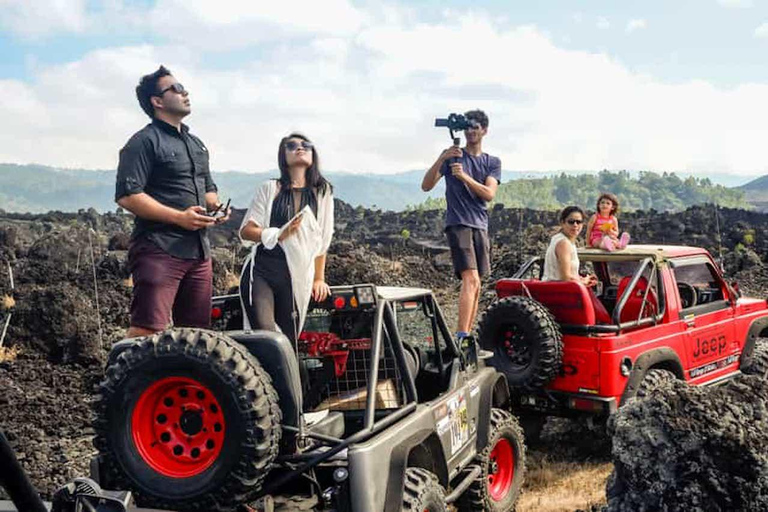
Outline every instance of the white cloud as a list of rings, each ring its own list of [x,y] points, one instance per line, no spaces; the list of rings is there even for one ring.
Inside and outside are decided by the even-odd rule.
[[[626,30],[627,33],[631,33],[637,30],[644,29],[648,26],[645,19],[632,19],[627,23]]]
[[[753,6],[753,0],[717,0],[718,4],[724,7],[731,8],[748,8]]]
[[[0,0],[0,26],[7,30],[26,38],[37,38],[52,32],[82,32],[87,25],[86,6],[86,0]]]
[[[610,28],[610,21],[605,17],[599,17],[596,25],[598,29],[605,30]]]
[[[386,173],[426,167],[449,142],[447,132],[433,128],[434,117],[478,107],[488,111],[491,122],[485,149],[502,157],[505,169],[541,171],[560,169],[637,169],[705,172],[714,169],[746,174],[766,172],[768,128],[767,84],[754,84],[723,90],[701,81],[670,85],[634,72],[606,54],[562,49],[535,26],[508,26],[478,12],[456,12],[432,23],[421,21],[411,11],[388,5],[348,12],[341,3],[338,12],[347,13],[344,27],[283,24],[262,19],[245,22],[220,13],[218,19],[205,20],[199,4],[174,4],[179,18],[208,34],[225,34],[227,26],[248,42],[247,28],[278,26],[280,31],[259,35],[269,40],[236,65],[223,65],[227,52],[211,53],[172,41],[164,45],[103,49],[86,54],[79,61],[53,66],[37,63],[31,81],[0,81],[0,161],[74,167],[114,168],[120,146],[147,121],[132,93],[139,76],[165,63],[190,90],[193,110],[188,124],[210,146],[213,168],[264,171],[276,168],[275,153],[280,137],[292,130],[302,130],[315,140],[327,170]]]
[[[156,32],[171,40],[190,47],[219,52],[266,42],[284,40],[291,37],[336,36],[352,37],[365,21],[365,14],[346,0],[275,2],[244,2],[237,0],[159,0],[147,16]]]
[[[768,38],[768,22],[765,22],[756,28],[754,32],[754,36],[758,38]]]

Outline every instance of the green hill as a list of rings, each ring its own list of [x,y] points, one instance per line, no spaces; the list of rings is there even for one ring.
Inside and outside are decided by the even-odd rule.
[[[742,190],[713,184],[708,178],[680,177],[674,173],[663,173],[641,172],[635,175],[627,171],[602,171],[596,174],[584,174],[576,175],[564,173],[540,178],[523,178],[502,183],[499,188],[494,202],[509,207],[522,207],[540,210],[556,210],[573,203],[594,211],[597,198],[601,192],[611,192],[618,196],[622,209],[626,211],[639,210],[678,211],[697,204],[712,203],[735,208],[749,208]],[[440,209],[446,206],[443,198],[425,200],[412,209]]]

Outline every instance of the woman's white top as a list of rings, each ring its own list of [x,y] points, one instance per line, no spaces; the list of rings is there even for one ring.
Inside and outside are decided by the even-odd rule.
[[[556,233],[552,238],[545,254],[544,269],[542,281],[564,281],[566,276],[562,276],[556,252],[556,247],[561,240],[566,240],[570,249],[570,261],[571,273],[574,277],[579,275],[579,260],[576,246],[569,238],[562,233]]]
[[[314,263],[316,257],[326,253],[330,245],[334,229],[334,208],[333,195],[329,192],[317,196],[317,219],[309,208],[305,208],[299,230],[282,241],[277,241],[277,231],[270,232],[272,240],[265,243],[266,248],[271,249],[277,244],[282,246],[290,273],[295,302],[299,315],[299,333],[302,329],[311,296],[315,270]],[[262,228],[269,228],[272,206],[278,191],[278,181],[269,180],[257,187],[249,208],[244,216],[238,234],[250,221]],[[250,253],[243,267],[243,271],[253,260],[260,242],[256,243],[240,238],[245,245],[253,244]],[[244,329],[251,328],[245,308],[251,307],[251,303],[245,304],[240,299],[243,312]],[[251,284],[253,281],[253,265],[251,265]],[[251,301],[252,289],[247,295]]]

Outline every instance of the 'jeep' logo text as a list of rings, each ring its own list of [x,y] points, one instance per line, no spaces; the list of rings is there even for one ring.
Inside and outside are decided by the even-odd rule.
[[[696,338],[696,345],[693,354],[694,358],[719,355],[724,351],[727,345],[726,337],[723,335],[711,338]]]

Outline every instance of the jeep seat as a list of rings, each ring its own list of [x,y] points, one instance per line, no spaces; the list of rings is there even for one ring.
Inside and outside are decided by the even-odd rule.
[[[643,276],[641,276],[620,314],[620,323],[638,320],[639,315],[642,318],[654,315],[658,310],[658,303],[655,290],[652,287],[648,292],[645,306],[643,308],[643,298],[648,288],[648,280]],[[620,281],[617,292],[618,302],[623,297],[633,276],[625,276]],[[643,309],[642,315],[640,315],[641,306]]]
[[[271,376],[273,385],[278,394],[280,406],[283,413],[283,424],[298,428],[299,417],[303,409],[303,397],[301,372],[297,354],[287,337],[281,333],[261,330],[250,330],[248,331],[231,331],[226,333],[242,344],[258,359],[262,366]],[[327,417],[315,422],[307,422],[306,427],[313,432],[337,438],[343,437],[345,424],[343,413],[337,411],[329,413]],[[241,273],[239,292],[241,304],[247,304],[249,300],[250,280],[251,274],[249,265]],[[246,313],[251,308],[245,307]]]
[[[539,302],[547,308],[558,323],[572,325],[593,325],[597,323],[608,324],[612,323],[610,315],[600,300],[595,296],[593,291],[582,284],[574,281],[548,281],[503,279],[498,281],[496,286],[497,294],[500,298],[512,295],[526,295],[530,293],[531,297]]]
[[[231,331],[226,334],[245,347],[258,361],[271,378],[273,386],[279,397],[280,407],[283,413],[283,423],[291,426],[298,427],[298,417],[302,409],[303,399],[298,361],[293,348],[287,337],[280,333],[263,330],[253,330],[251,331]]]

